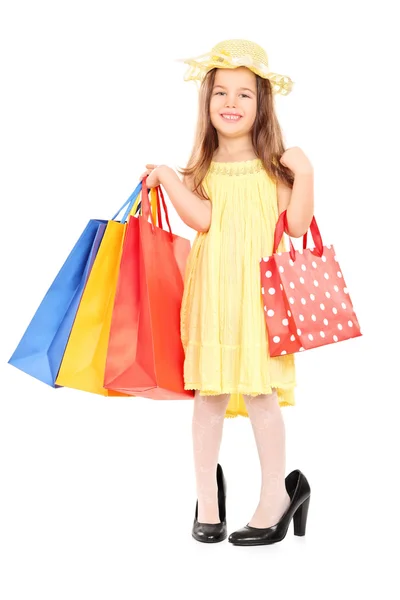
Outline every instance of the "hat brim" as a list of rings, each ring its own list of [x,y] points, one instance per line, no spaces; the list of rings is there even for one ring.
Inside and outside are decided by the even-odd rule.
[[[247,68],[259,76],[265,79],[269,79],[271,83],[273,93],[284,95],[288,95],[293,89],[294,81],[288,76],[269,71],[268,67],[263,64],[255,64],[246,58],[240,59],[228,59],[224,56],[215,56],[205,55],[201,57],[189,59],[178,59],[179,61],[189,65],[184,75],[184,80],[189,81],[191,80],[201,82],[207,73],[214,68],[219,68],[234,69],[243,66]]]

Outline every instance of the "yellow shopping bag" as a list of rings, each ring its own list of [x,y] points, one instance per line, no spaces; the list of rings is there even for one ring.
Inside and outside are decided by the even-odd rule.
[[[108,396],[126,396],[126,394],[103,388],[104,377],[108,344],[112,315],[124,238],[128,220],[136,212],[141,199],[140,192],[129,214],[121,222],[109,221],[84,291],[70,335],[56,381],[57,385]],[[155,219],[157,214],[156,197],[151,193],[152,203],[152,211]]]

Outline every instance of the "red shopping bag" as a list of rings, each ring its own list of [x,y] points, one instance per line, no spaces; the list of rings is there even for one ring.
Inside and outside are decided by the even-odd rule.
[[[303,236],[303,250],[296,251],[290,238],[290,252],[276,252],[284,232],[288,230],[286,210],[280,214],[275,230],[273,256],[260,259],[262,293],[269,344],[270,357],[289,354],[357,337],[362,335],[353,307],[343,274],[337,259],[333,245],[324,245],[314,216],[310,226],[315,249],[307,249],[307,233]]]
[[[104,387],[131,395],[138,395],[153,399],[178,399],[193,398],[193,390],[185,390],[183,374],[184,353],[180,335],[180,310],[183,293],[184,272],[190,248],[190,241],[173,234],[169,222],[167,209],[161,188],[156,188],[162,203],[169,231],[162,230],[162,221],[158,220],[161,227],[156,226],[150,210],[148,192],[144,178],[142,189],[142,216],[130,218],[125,238],[113,311],[107,354]]]

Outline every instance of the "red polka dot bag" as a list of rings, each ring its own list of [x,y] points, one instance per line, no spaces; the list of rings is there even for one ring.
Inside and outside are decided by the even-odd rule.
[[[362,335],[342,272],[332,245],[324,245],[314,216],[309,228],[316,248],[311,249],[307,248],[307,232],[303,238],[303,249],[296,251],[290,238],[290,252],[276,252],[284,232],[288,230],[286,210],[280,214],[275,230],[273,255],[260,259],[262,293],[269,344],[270,356],[274,357],[286,354],[290,354],[357,337]]]

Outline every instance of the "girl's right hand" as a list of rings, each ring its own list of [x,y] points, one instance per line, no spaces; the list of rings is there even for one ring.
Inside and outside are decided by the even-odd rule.
[[[161,184],[159,177],[160,172],[159,170],[162,165],[146,164],[146,171],[141,175],[140,179],[143,180],[144,177],[147,177],[146,184],[148,188],[152,188],[157,187]]]

